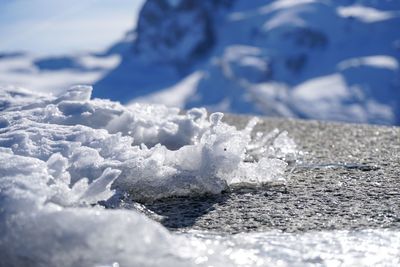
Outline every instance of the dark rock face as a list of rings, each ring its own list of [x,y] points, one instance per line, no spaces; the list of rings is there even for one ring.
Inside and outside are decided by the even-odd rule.
[[[217,12],[218,9],[224,8],[229,6],[231,1],[217,0],[196,1],[196,0],[173,1],[163,0],[150,0],[145,3],[141,12],[137,30],[138,38],[135,44],[135,52],[141,57],[157,62],[180,63],[185,63],[203,55],[211,49],[215,41],[215,37],[213,21],[213,17]]]

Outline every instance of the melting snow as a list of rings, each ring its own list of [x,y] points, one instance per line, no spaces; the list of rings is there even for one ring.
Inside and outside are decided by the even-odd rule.
[[[104,186],[117,178],[113,186],[123,191],[132,193],[135,199],[153,199],[177,195],[212,193],[219,193],[232,183],[264,183],[281,177],[286,165],[284,161],[271,158],[271,154],[259,152],[256,162],[243,162],[248,155],[247,147],[252,144],[250,135],[255,121],[242,131],[222,122],[223,113],[213,113],[208,119],[205,109],[191,109],[181,116],[178,109],[144,104],[137,104],[125,107],[117,103],[99,99],[90,100],[91,87],[76,86],[57,97],[42,96],[36,97],[27,93],[7,90],[3,92],[3,114],[2,118],[4,126],[0,135],[0,147],[11,149],[12,155],[38,159],[45,163],[52,162],[49,166],[57,165],[58,173],[62,172],[67,187],[71,184],[73,191],[76,186],[85,186],[92,181],[99,184],[95,187]],[[110,179],[110,170],[115,170],[119,173]],[[261,147],[269,140],[263,140],[255,145]],[[53,162],[62,162],[62,167]]]
[[[116,191],[128,191],[137,199],[143,200],[169,196],[199,193],[216,193],[235,183],[257,184],[282,179],[286,163],[280,159],[291,160],[296,154],[296,145],[285,133],[276,130],[266,135],[258,132],[253,140],[249,136],[258,119],[251,120],[245,129],[239,130],[221,121],[223,113],[213,113],[209,117],[204,109],[192,109],[183,114],[177,109],[160,106],[138,104],[126,107],[114,102],[98,99],[90,100],[92,87],[76,86],[58,96],[38,95],[11,87],[0,89],[0,264],[6,266],[235,266],[266,266],[282,264],[300,265],[317,264],[362,264],[370,263],[396,265],[400,248],[398,232],[382,230],[369,230],[358,232],[327,232],[300,234],[287,234],[276,232],[223,236],[199,232],[173,235],[160,225],[134,210],[109,210],[97,204],[100,200],[105,201],[114,195]],[[374,256],[374,262],[361,258],[367,253]]]

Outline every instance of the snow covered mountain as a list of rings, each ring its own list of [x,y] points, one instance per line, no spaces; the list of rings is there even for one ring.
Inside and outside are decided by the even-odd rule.
[[[127,104],[134,102],[161,103],[186,109],[205,105],[210,111],[219,111],[317,119],[400,125],[400,16],[400,2],[391,0],[254,0],[250,1],[240,0],[148,0],[141,10],[136,30],[129,31],[124,38],[102,53],[84,53],[60,56],[38,56],[20,53],[0,53],[0,86],[17,86],[40,92],[57,94],[73,85],[80,84],[94,85],[94,97],[107,98]]]
[[[386,124],[400,124],[400,73],[399,69],[400,51],[400,1],[378,0],[277,0],[273,1],[257,0],[210,0],[206,1],[184,0],[148,0],[141,10],[133,48],[124,51],[122,62],[95,84],[94,96],[108,98],[126,103],[133,101],[159,103],[186,108],[205,106],[209,109],[239,113],[255,113],[269,115]]]

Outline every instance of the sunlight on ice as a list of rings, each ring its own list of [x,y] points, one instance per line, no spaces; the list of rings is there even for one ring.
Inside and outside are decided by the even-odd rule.
[[[193,108],[181,116],[178,109],[155,105],[137,104],[125,107],[116,102],[98,99],[91,100],[91,87],[76,86],[57,97],[31,95],[25,92],[13,92],[9,89],[4,92],[4,120],[7,125],[0,136],[0,145],[11,149],[13,154],[45,161],[54,174],[61,175],[67,186],[70,180],[73,191],[86,186],[93,192],[99,193],[106,182],[113,183],[113,188],[126,192],[130,192],[135,199],[155,199],[168,196],[210,193],[219,193],[230,184],[260,184],[274,180],[282,179],[286,164],[281,158],[292,153],[295,149],[295,145],[285,132],[275,136],[270,136],[266,139],[261,136],[253,141],[250,134],[257,121],[252,119],[246,128],[241,130],[222,122],[223,113],[214,113],[208,117],[205,109]],[[104,178],[100,177],[107,168],[114,175]],[[264,152],[265,147],[269,147],[275,154]],[[86,193],[80,197],[85,198],[94,193]]]
[[[286,162],[296,156],[296,146],[287,133],[276,130],[268,134],[254,133],[255,137],[251,136],[258,119],[252,119],[242,131],[223,122],[223,113],[214,113],[208,116],[205,109],[192,109],[183,114],[177,109],[160,106],[138,104],[127,108],[116,102],[99,99],[91,100],[91,87],[76,86],[58,96],[38,95],[10,87],[0,89],[0,180],[0,259],[9,266],[21,266],[36,262],[38,266],[159,266],[259,266],[327,264],[363,264],[367,263],[397,265],[400,251],[399,232],[387,230],[368,230],[356,232],[341,231],[289,234],[280,232],[248,233],[233,235],[221,235],[204,232],[172,233],[136,210],[106,209],[98,204],[125,192],[142,201],[171,196],[211,193],[218,193],[232,185],[259,185],[272,181],[283,182]]]

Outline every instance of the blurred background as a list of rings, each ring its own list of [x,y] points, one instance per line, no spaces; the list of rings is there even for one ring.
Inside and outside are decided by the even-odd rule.
[[[185,108],[204,106],[211,110],[247,114],[379,124],[400,125],[400,1],[396,0],[161,0],[77,0],[64,1],[44,0],[0,0],[0,86],[17,86],[40,92],[50,92],[56,94],[74,84],[89,84],[94,86],[93,96],[115,100],[127,105],[134,102],[156,103]]]

